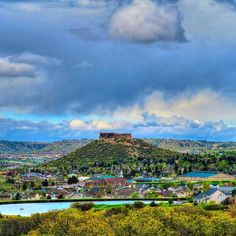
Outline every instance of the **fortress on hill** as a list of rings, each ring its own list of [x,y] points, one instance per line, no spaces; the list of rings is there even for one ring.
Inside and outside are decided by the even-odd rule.
[[[109,133],[101,132],[99,138],[101,140],[106,140],[111,139],[115,140],[120,139],[126,139],[130,140],[132,139],[132,135],[128,133]]]

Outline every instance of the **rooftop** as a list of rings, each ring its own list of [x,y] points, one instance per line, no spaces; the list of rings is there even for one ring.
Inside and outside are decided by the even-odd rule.
[[[195,199],[201,199],[205,197],[208,197],[215,193],[215,192],[219,190],[215,188],[212,188],[204,192],[200,193],[196,196],[195,195]]]
[[[89,180],[96,180],[105,179],[118,178],[116,176],[106,175],[100,175],[102,176],[97,176],[89,178]]]
[[[160,178],[145,177],[138,177],[136,180],[136,181],[141,182],[156,182],[160,181]]]

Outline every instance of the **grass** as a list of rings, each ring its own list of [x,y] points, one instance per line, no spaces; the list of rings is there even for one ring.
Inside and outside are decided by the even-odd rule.
[[[95,211],[106,210],[114,208],[119,208],[125,205],[126,204],[111,204],[113,205],[109,204],[98,204],[93,207],[93,208]]]

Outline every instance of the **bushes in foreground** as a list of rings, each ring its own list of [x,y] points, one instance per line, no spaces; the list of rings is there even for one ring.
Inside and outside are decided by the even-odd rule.
[[[39,214],[29,217],[11,217],[0,220],[1,235],[8,236],[26,235],[31,236],[119,236],[166,236],[235,236],[236,234],[236,218],[230,212],[216,211],[207,211],[200,207],[189,206],[169,207],[154,207],[146,206],[136,203],[136,207],[124,206],[116,208],[100,211],[91,210],[85,211],[74,208],[69,209],[58,212],[53,212],[39,215]]]

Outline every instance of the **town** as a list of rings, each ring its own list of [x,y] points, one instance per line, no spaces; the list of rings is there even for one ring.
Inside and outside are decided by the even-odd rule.
[[[211,202],[220,203],[233,201],[236,194],[236,177],[216,172],[191,172],[175,178],[165,178],[139,177],[131,179],[125,179],[121,172],[120,176],[99,175],[89,176],[81,176],[74,174],[69,174],[66,178],[48,173],[42,173],[32,170],[30,172],[21,174],[14,171],[10,172],[1,172],[1,176],[7,181],[1,187],[0,200],[45,200],[68,199],[72,200],[79,199],[97,199],[101,198],[110,199],[160,199],[167,200],[172,198],[178,200],[183,199],[183,202],[192,201],[207,203]]]
[[[50,159],[35,166],[25,166],[18,168],[11,168],[0,172],[1,179],[0,198],[1,201],[22,201],[59,200],[108,199],[155,199],[161,201],[175,200],[179,204],[186,202],[199,203],[208,203],[213,202],[219,204],[229,204],[235,201],[236,191],[236,176],[218,171],[207,171],[201,170],[187,171],[186,166],[176,172],[181,173],[176,175],[171,172],[167,176],[167,173],[160,173],[159,177],[148,175],[136,175],[128,178],[124,174],[121,168],[119,173],[115,174],[102,173],[82,174],[78,171],[78,167],[74,168],[68,168],[67,171],[59,171],[54,168],[43,168],[46,162],[53,163],[62,160],[55,152],[55,158],[51,157]],[[96,149],[102,145],[108,145],[106,149],[110,149],[112,145],[123,144],[130,146],[133,141],[132,134],[100,133],[99,140],[94,142],[97,146],[91,148]],[[146,144],[138,140],[139,147]],[[145,150],[154,147],[145,146]],[[95,145],[92,142],[88,145]],[[78,150],[87,148],[86,146]]]

